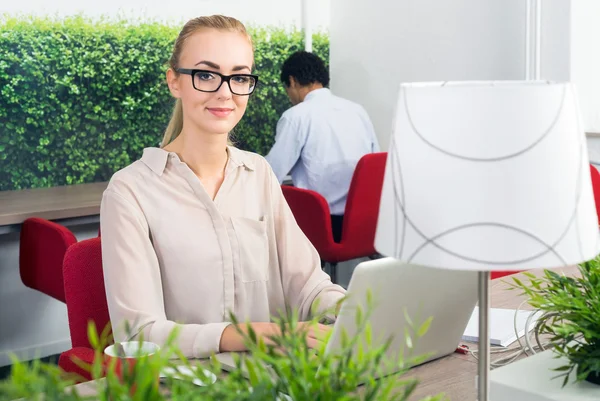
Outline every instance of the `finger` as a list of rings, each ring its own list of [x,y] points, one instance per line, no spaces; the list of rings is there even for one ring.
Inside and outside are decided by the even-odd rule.
[[[330,332],[334,326],[328,325],[319,324],[318,327],[319,330],[325,332]]]
[[[327,326],[323,327],[317,327],[312,330],[313,333],[318,336],[326,336],[331,332],[332,328]]]
[[[309,338],[317,340],[323,342],[328,338],[328,333],[324,332],[316,331],[317,332],[313,331],[307,335],[307,338]]]
[[[314,349],[320,349],[324,344],[324,342],[320,340],[313,338],[307,338],[307,344],[309,348]]]

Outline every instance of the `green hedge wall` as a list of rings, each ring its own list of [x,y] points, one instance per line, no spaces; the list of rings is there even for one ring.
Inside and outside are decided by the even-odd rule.
[[[5,18],[0,23],[0,190],[7,190],[91,182],[108,180],[114,172],[139,158],[144,147],[157,146],[168,121],[173,104],[164,79],[167,60],[180,27],[151,22],[132,23],[125,21],[91,20],[81,17],[58,19],[33,17]],[[260,76],[261,85],[251,99],[245,116],[234,132],[233,138],[239,148],[266,154],[272,145],[276,124],[282,112],[291,107],[279,79],[280,66],[290,53],[303,48],[302,32],[272,27],[249,27],[255,43],[256,71]],[[313,38],[314,52],[329,60],[329,42],[326,34],[318,33]]]

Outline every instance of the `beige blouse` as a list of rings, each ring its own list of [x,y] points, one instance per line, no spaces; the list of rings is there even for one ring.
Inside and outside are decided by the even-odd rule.
[[[134,327],[134,332],[141,329],[146,340],[163,344],[177,322],[181,324],[178,343],[184,356],[199,358],[218,352],[221,335],[228,323],[230,310],[242,321],[268,322],[273,315],[288,308],[297,308],[301,319],[309,318],[313,301],[319,298],[319,311],[332,307],[345,293],[342,287],[333,284],[321,268],[318,253],[297,225],[276,178],[266,160],[259,155],[228,147],[229,158],[223,183],[213,202],[192,170],[174,153],[157,148],[145,148],[142,158],[114,174],[103,196],[101,207],[102,253],[107,300],[115,339],[122,341],[127,337],[123,323],[128,320]]]

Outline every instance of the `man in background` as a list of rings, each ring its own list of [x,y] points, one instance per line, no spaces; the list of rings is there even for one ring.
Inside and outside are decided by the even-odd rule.
[[[291,174],[294,186],[315,191],[321,194],[329,203],[334,239],[336,243],[340,241],[346,199],[354,170],[360,158],[366,154],[380,151],[373,126],[365,109],[360,105],[332,94],[327,87],[329,83],[329,73],[322,59],[310,52],[300,51],[291,55],[282,66],[281,78],[293,107],[284,112],[277,125],[275,143],[266,157],[281,184],[286,174]]]

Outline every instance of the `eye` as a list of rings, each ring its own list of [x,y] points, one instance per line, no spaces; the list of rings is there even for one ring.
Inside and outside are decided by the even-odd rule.
[[[195,74],[196,78],[202,81],[208,81],[213,80],[216,78],[215,74],[214,74],[207,72],[199,72]]]
[[[239,84],[246,84],[250,83],[252,78],[247,76],[236,76],[232,78],[233,81]]]

